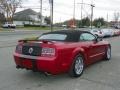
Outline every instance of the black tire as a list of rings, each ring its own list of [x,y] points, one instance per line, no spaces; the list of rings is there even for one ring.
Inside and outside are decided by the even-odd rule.
[[[109,61],[111,58],[111,46],[108,46],[106,50],[105,59],[105,60]]]
[[[84,68],[84,59],[82,55],[80,54],[78,54],[74,59],[72,65],[70,69],[69,74],[71,77],[79,77],[83,74]],[[80,68],[82,70],[79,71]],[[81,67],[80,65],[81,63]],[[77,70],[77,69],[78,69],[79,70]]]

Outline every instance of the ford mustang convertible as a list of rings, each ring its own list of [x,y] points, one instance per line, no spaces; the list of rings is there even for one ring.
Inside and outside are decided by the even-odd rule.
[[[62,31],[57,31],[45,33],[38,37],[37,39],[33,40],[19,40],[14,54],[14,59],[16,64],[16,68],[18,68],[30,70],[47,73],[50,74],[55,75],[63,73],[69,73],[69,75],[73,77],[77,77],[81,76],[83,72],[85,67],[91,64],[101,60],[110,60],[111,58],[111,46],[108,42],[101,39],[94,35],[89,32],[85,31],[71,30],[60,30]]]

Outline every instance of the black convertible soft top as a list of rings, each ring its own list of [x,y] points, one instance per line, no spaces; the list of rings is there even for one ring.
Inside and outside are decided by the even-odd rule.
[[[67,36],[66,40],[64,41],[69,42],[78,42],[79,41],[79,37],[81,33],[90,33],[88,31],[84,31],[76,30],[58,30],[60,31],[56,31],[45,33],[42,35],[49,34],[66,34]]]

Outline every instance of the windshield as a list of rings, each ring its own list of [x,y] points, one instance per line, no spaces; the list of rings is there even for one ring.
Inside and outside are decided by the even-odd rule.
[[[60,41],[64,41],[67,37],[67,35],[65,34],[45,34],[41,36],[37,39],[42,40],[49,40]]]

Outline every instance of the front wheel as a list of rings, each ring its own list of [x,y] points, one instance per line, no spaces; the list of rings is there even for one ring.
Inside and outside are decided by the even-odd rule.
[[[81,76],[84,70],[84,63],[83,56],[79,54],[79,55],[76,56],[73,63],[69,73],[70,75],[70,76],[74,77],[78,77]]]
[[[106,58],[104,59],[109,60],[111,59],[111,47],[109,46],[106,51]]]

